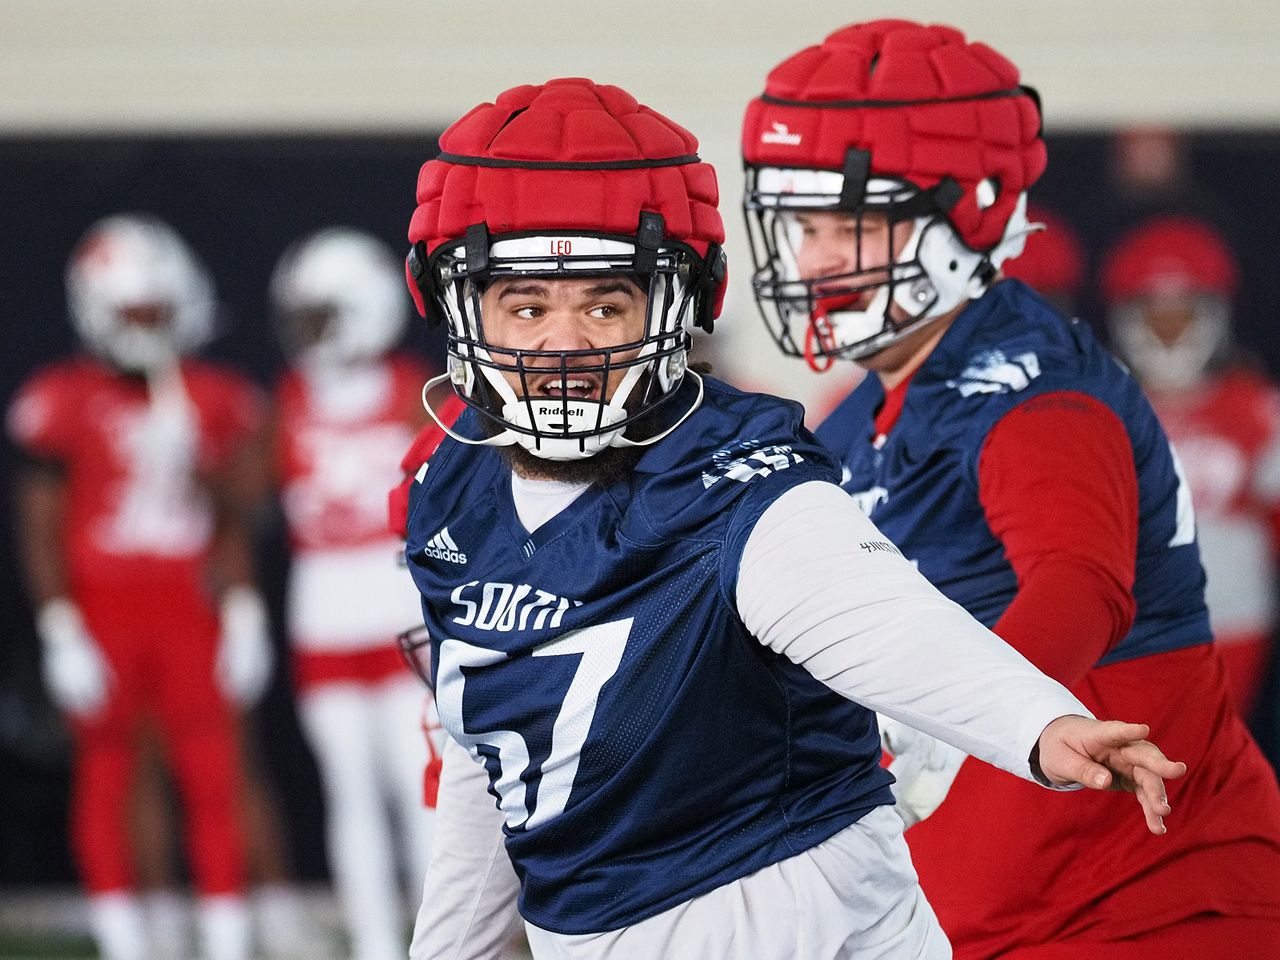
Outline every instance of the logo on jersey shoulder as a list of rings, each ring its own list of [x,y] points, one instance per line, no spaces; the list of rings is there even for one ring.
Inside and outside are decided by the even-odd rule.
[[[560,627],[565,613],[572,608],[582,605],[582,601],[558,596],[524,583],[489,582],[469,581],[454,589],[450,598],[462,610],[451,618],[455,623],[480,630],[504,632],[552,629]]]
[[[884,540],[873,540],[869,541],[863,541],[859,543],[860,548],[869,553],[884,552],[895,554],[901,556],[901,552],[896,546],[889,542]]]
[[[888,490],[882,486],[874,486],[866,490],[860,491],[851,491],[850,495],[855,504],[868,518],[880,503],[886,502],[888,498]]]
[[[761,138],[761,142],[770,144],[799,146],[802,140],[801,134],[791,132],[786,124],[778,122],[772,122],[772,130],[763,132]]]
[[[435,535],[431,539],[421,552],[424,556],[462,565],[467,564],[467,557],[465,553],[461,552],[449,532],[446,525]]]
[[[763,446],[756,440],[749,440],[735,446],[717,450],[712,457],[713,464],[710,470],[702,472],[702,480],[705,490],[724,478],[745,483],[758,476],[765,476],[804,461],[802,456],[794,452],[790,445],[771,445]]]
[[[1033,352],[1026,352],[1011,356],[1006,355],[1003,350],[994,349],[981,352],[972,357],[958,378],[947,381],[947,386],[957,390],[966,397],[976,394],[983,394],[1017,392],[1026,388],[1041,372],[1038,356]]]

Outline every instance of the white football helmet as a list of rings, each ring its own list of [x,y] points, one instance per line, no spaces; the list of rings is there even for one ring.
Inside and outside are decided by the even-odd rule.
[[[408,317],[409,303],[405,296],[403,268],[399,259],[382,242],[360,230],[333,226],[312,234],[289,247],[277,265],[271,283],[271,293],[278,316],[281,341],[288,355],[306,366],[335,367],[376,359],[387,353],[402,336]]]
[[[1113,346],[1146,388],[1162,391],[1186,391],[1200,384],[1214,367],[1232,354],[1231,312],[1239,281],[1239,269],[1234,252],[1224,238],[1210,223],[1184,215],[1151,217],[1120,238],[1102,264],[1102,285]]]
[[[456,434],[460,442],[518,446],[534,456],[556,461],[583,460],[609,449],[654,444],[692,413],[701,401],[701,379],[693,372],[689,403],[662,423],[644,420],[677,395],[685,381],[691,329],[711,330],[724,296],[726,270],[715,171],[696,155],[697,142],[688,132],[619,89],[575,77],[511,89],[469,112],[440,136],[441,153],[423,167],[408,238],[414,245],[407,261],[412,293],[424,317],[447,324],[449,371],[426,388],[449,382],[455,394],[482,418],[490,433],[481,440]],[[545,350],[507,330],[500,334],[485,316],[484,295],[496,283],[516,279],[633,284],[644,297],[645,322],[632,341],[565,349],[550,343]]]
[[[209,274],[174,229],[153,216],[132,214],[110,216],[92,225],[74,249],[66,273],[66,289],[70,316],[85,346],[118,368],[131,372],[150,373],[163,368],[204,345],[214,333],[215,300]]]
[[[815,370],[825,370],[835,358],[855,359],[873,354],[926,323],[985,293],[1003,260],[1021,253],[1027,234],[1037,227],[1027,221],[1025,192],[1020,194],[997,244],[987,251],[971,249],[938,208],[931,194],[900,178],[874,177],[867,179],[857,209],[842,208],[843,174],[832,171],[765,167],[748,171],[747,213],[749,234],[757,268],[752,285],[772,336],[786,354],[806,357]],[[891,238],[885,260],[865,255],[860,241],[850,241],[856,260],[849,272],[805,278],[800,268],[800,251],[804,241],[804,213],[836,213],[849,217],[853,235],[861,237],[865,215],[880,212],[890,226],[906,221],[912,226],[899,250]],[[874,291],[869,301],[859,306],[864,293]]]
[[[1021,253],[1027,232],[1026,192],[1046,167],[1038,95],[1020,83],[1018,68],[985,44],[971,42],[955,28],[894,19],[848,25],[785,60],[769,73],[764,92],[747,106],[742,139],[747,185],[744,201],[754,261],[753,290],[767,326],[783,353],[805,357],[816,370],[828,369],[835,360],[868,357],[984,294],[997,275],[1001,261]],[[846,228],[845,256],[799,264],[805,231],[833,218]],[[878,237],[887,223],[888,244]]]

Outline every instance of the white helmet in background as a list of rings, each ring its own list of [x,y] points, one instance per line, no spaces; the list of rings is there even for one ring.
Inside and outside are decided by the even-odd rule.
[[[271,282],[271,293],[278,316],[279,332],[285,351],[297,361],[314,366],[340,366],[376,359],[387,353],[401,337],[407,323],[409,303],[405,295],[403,265],[387,246],[369,234],[350,228],[330,227],[302,239],[287,250],[276,267]]]
[[[155,217],[133,214],[108,216],[92,225],[73,250],[66,273],[66,289],[70,315],[79,336],[88,348],[121,370],[151,374],[203,346],[213,336],[215,308],[213,289],[208,273],[176,231]]]

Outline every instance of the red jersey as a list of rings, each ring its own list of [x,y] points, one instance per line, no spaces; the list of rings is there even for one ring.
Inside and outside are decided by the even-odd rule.
[[[396,355],[368,367],[315,374],[293,371],[284,378],[277,392],[278,414],[276,456],[282,487],[282,499],[294,551],[287,610],[290,636],[296,650],[325,654],[392,649],[391,664],[399,669],[393,645],[395,634],[421,619],[417,595],[407,574],[396,565],[402,544],[386,527],[386,490],[400,478],[400,460],[423,418],[421,391],[429,372],[413,358]]]
[[[1280,539],[1280,390],[1260,374],[1239,368],[1221,373],[1194,390],[1176,394],[1152,394],[1153,406],[1177,450],[1196,511],[1197,537],[1207,578],[1206,599],[1215,638],[1227,662],[1236,702],[1247,715],[1254,703],[1265,672],[1275,621],[1276,554]]]
[[[213,511],[202,479],[224,469],[262,422],[263,406],[258,390],[236,373],[196,360],[183,361],[176,376],[150,384],[144,378],[122,374],[97,360],[81,357],[53,364],[32,376],[19,392],[9,411],[8,426],[15,443],[32,456],[60,463],[67,473],[67,511],[63,543],[72,593],[78,598],[86,591],[132,593],[144,588],[150,593],[177,588],[200,589],[213,528]]]
[[[282,381],[277,392],[278,423],[277,454],[284,507],[294,550],[321,550],[361,546],[388,540],[385,492],[400,479],[399,461],[423,420],[421,390],[429,373],[420,362],[399,354],[358,375],[368,379],[367,386],[354,388],[365,392],[345,410],[325,396],[326,385],[293,370]],[[344,384],[333,391],[352,390]]]
[[[1172,811],[1164,837],[1147,832],[1132,797],[1119,793],[1052,793],[971,759],[966,760],[937,812],[905,833],[921,884],[960,960],[1092,956],[1095,942],[1117,945],[1135,960],[1157,955],[1134,942],[1209,915],[1249,924],[1253,952],[1230,945],[1242,957],[1280,957],[1280,796],[1275,777],[1230,704],[1222,660],[1210,636],[1189,491],[1147,400],[1079,324],[1065,324],[1015,281],[1005,281],[962,313],[902,392],[897,423],[892,401],[874,381],[857,390],[818,437],[840,439],[850,474],[845,486],[870,507],[872,519],[936,584],[1046,673],[1064,683],[1098,716],[1147,723],[1165,755],[1188,763],[1187,775],[1167,784]]]

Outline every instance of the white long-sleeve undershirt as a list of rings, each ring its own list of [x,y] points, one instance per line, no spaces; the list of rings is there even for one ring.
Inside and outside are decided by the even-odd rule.
[[[1061,685],[1038,672],[1028,661],[940,593],[891,544],[836,485],[814,481],[791,488],[765,510],[748,537],[739,566],[736,600],[741,621],[761,643],[799,664],[834,691],[1029,780],[1029,755],[1045,726],[1059,716],[1090,712]],[[514,916],[517,881],[502,847],[502,816],[487,791],[487,772],[452,741],[445,748],[435,842],[410,956],[414,960],[494,960]],[[513,487],[518,507],[524,482]]]
[[[442,754],[433,847],[425,876],[422,901],[415,923],[409,954],[411,960],[498,960],[518,921],[516,905],[520,885],[504,847],[503,817],[488,791],[487,769],[473,761],[465,749],[451,739],[446,739]]]
[[[792,487],[765,510],[748,537],[740,564],[736,596],[739,615],[750,632],[768,647],[794,661],[836,692],[1026,779],[1032,779],[1028,758],[1045,725],[1067,714],[1091,715],[1081,702],[933,587],[837,486],[815,481]]]

